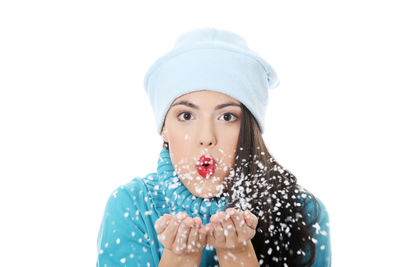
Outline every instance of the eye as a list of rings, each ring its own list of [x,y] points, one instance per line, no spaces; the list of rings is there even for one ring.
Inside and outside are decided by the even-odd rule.
[[[182,121],[188,120],[192,117],[191,113],[187,112],[183,112],[178,115],[178,119]]]
[[[232,113],[224,113],[221,117],[225,120],[229,122],[232,122],[237,120],[237,116],[236,116]]]

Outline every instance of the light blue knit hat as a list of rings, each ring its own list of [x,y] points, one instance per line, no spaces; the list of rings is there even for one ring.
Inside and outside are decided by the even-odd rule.
[[[146,92],[150,99],[155,117],[157,130],[160,135],[166,114],[170,106],[176,98],[187,93],[200,90],[211,90],[226,94],[236,99],[246,106],[258,122],[261,132],[264,133],[264,120],[268,97],[268,89],[272,89],[279,85],[279,79],[273,68],[255,52],[249,49],[245,40],[240,36],[230,31],[222,30],[210,27],[203,27],[183,34],[178,37],[172,50],[156,60],[151,66],[145,75],[144,86]]]

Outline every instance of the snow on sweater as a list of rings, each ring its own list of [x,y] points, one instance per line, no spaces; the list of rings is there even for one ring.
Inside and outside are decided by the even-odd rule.
[[[194,196],[183,184],[175,174],[170,158],[169,151],[164,147],[159,155],[157,173],[151,173],[142,178],[138,177],[114,190],[107,201],[97,240],[97,267],[127,266],[148,267],[158,266],[164,247],[158,240],[154,226],[157,219],[166,213],[173,214],[184,211],[191,217],[201,217],[203,226],[209,223],[211,215],[219,211],[225,211],[226,203],[223,197],[217,197],[205,199]],[[331,257],[328,214],[322,202],[316,198],[321,207],[321,213],[319,221],[315,226],[314,236],[316,240],[317,257],[313,267],[327,267],[331,265]],[[200,267],[218,266],[215,248],[207,245],[203,250]],[[313,206],[308,210],[313,216]]]

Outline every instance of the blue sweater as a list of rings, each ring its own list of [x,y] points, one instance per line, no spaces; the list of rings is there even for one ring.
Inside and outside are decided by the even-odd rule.
[[[201,217],[204,225],[210,222],[210,217],[218,211],[224,211],[226,203],[224,199],[215,197],[210,199],[205,199],[194,196],[180,181],[176,175],[167,149],[163,148],[160,154],[156,173],[151,173],[141,178],[135,178],[130,182],[115,189],[108,199],[98,235],[97,246],[98,254],[96,267],[129,266],[147,267],[152,266],[158,266],[164,247],[158,240],[154,225],[157,219],[166,213],[173,214],[183,211],[192,217]],[[328,267],[331,263],[331,256],[328,213],[322,202],[316,198],[321,207],[320,219],[313,229],[315,228],[313,235],[316,239],[317,257],[313,267]],[[200,267],[218,266],[215,256],[216,250],[207,244],[203,251]],[[314,216],[314,207],[306,205],[307,210]]]

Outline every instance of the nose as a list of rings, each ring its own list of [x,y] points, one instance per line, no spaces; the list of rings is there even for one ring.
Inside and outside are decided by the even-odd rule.
[[[200,145],[202,146],[209,147],[215,146],[215,142],[213,141],[204,141],[206,142],[200,141]]]
[[[213,126],[210,124],[203,123],[201,126],[201,129],[197,132],[199,132],[199,143],[201,147],[206,147],[206,148],[215,146],[217,141]]]

